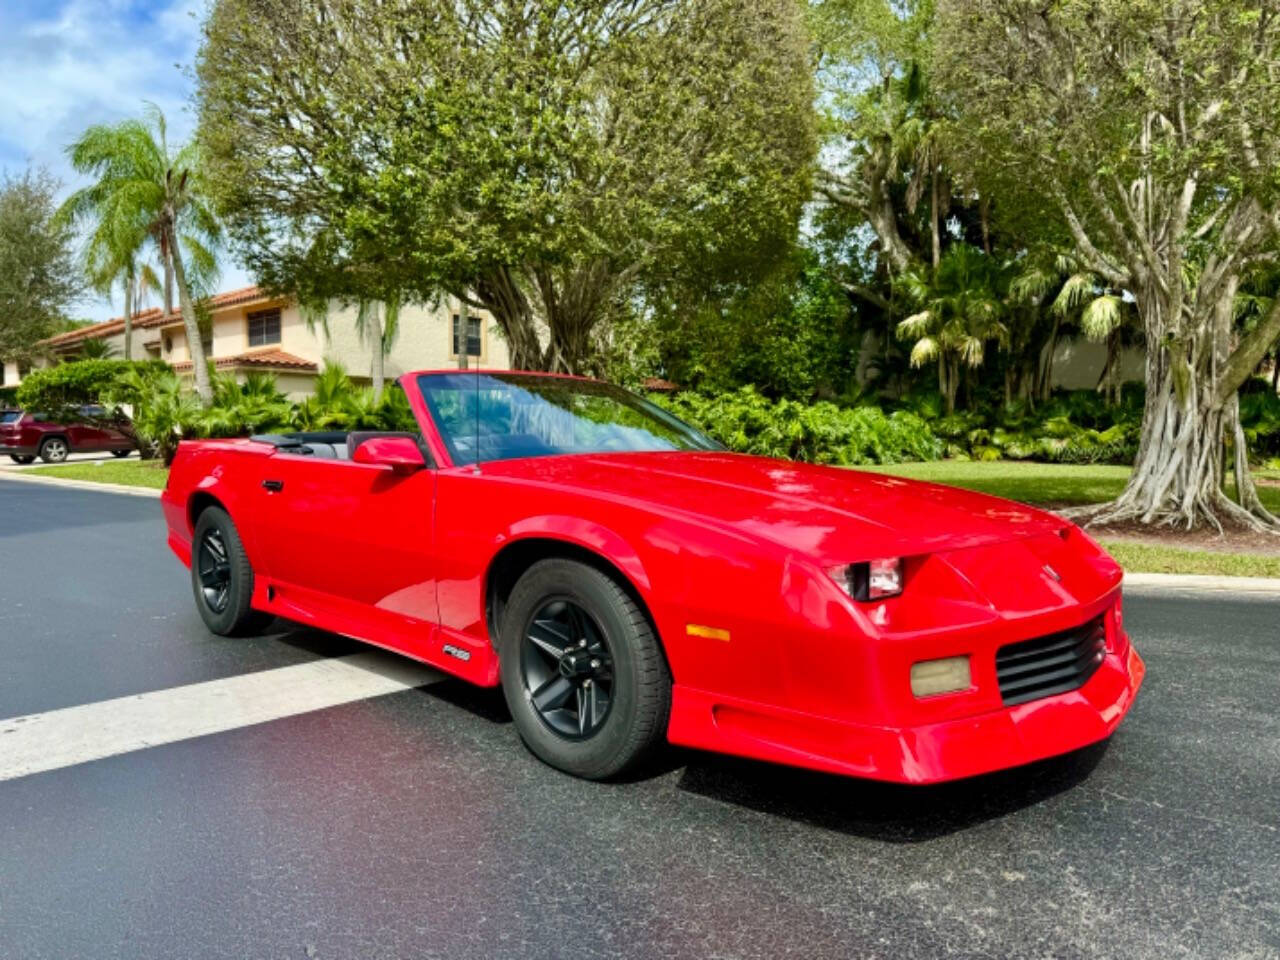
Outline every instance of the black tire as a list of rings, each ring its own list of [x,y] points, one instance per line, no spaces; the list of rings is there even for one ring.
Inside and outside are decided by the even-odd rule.
[[[192,540],[191,579],[196,607],[209,630],[220,636],[239,636],[259,632],[271,620],[271,616],[252,609],[250,605],[254,587],[254,574],[234,524],[226,511],[218,507],[208,507],[198,517]]]
[[[636,769],[664,742],[671,705],[671,678],[660,644],[643,610],[613,578],[587,564],[565,559],[548,559],[534,564],[515,585],[502,616],[499,649],[504,695],[520,736],[534,754],[553,767],[590,780],[608,779]],[[564,701],[544,699],[544,704],[563,701],[564,707],[539,709],[533,694],[567,682],[573,688]],[[563,616],[557,642],[564,642],[559,660],[546,632],[547,617]],[[598,708],[595,692],[607,689],[603,710]],[[600,673],[580,673],[577,668],[596,668]],[[570,631],[574,623],[580,624],[579,637]],[[589,701],[578,696],[589,693]]]
[[[59,436],[51,436],[44,439],[41,443],[39,449],[39,456],[45,463],[60,463],[66,460],[71,449],[65,437]]]
[[[116,458],[121,459],[129,456],[132,452],[132,450],[126,449],[124,450],[116,450],[112,451],[112,455]]]
[[[11,454],[10,459],[16,463],[23,465],[31,464],[35,459],[35,455],[15,455]]]

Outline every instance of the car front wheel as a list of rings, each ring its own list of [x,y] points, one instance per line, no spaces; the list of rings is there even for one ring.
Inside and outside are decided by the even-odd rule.
[[[499,646],[504,695],[522,739],[538,758],[568,773],[594,780],[612,778],[640,766],[665,738],[671,698],[671,679],[660,644],[642,608],[613,578],[592,566],[566,559],[548,559],[533,565],[517,583],[503,613]]]
[[[69,449],[66,439],[61,437],[48,437],[41,444],[39,450],[39,456],[45,463],[60,463],[66,460],[69,453]]]
[[[35,459],[34,455],[15,455],[11,454],[10,459],[16,463],[23,465],[31,464]]]
[[[115,458],[121,459],[129,456],[132,451],[128,449],[123,450],[115,450],[111,452]]]
[[[234,636],[259,631],[272,617],[254,610],[250,606],[253,592],[254,574],[236,528],[229,515],[222,508],[210,507],[200,513],[192,539],[191,578],[194,597],[198,612],[210,631],[221,636]]]

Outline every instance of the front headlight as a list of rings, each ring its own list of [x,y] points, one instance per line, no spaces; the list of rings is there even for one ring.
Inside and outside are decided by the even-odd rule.
[[[904,583],[904,562],[902,558],[884,558],[830,567],[827,572],[854,600],[865,602],[896,596],[902,592]]]

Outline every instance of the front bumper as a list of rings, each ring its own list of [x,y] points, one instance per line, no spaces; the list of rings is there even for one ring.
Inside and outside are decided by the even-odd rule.
[[[1110,737],[1130,708],[1145,675],[1145,663],[1127,640],[1118,652],[1110,652],[1088,681],[1077,690],[965,718],[898,728],[853,724],[764,704],[738,701],[676,684],[668,737],[677,744],[836,773],[911,784],[925,784],[963,778],[1018,766],[1079,749]]]

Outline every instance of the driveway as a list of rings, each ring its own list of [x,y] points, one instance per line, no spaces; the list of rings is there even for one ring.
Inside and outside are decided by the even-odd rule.
[[[425,674],[320,710],[299,693],[299,682],[365,650],[350,640],[281,625],[270,637],[231,641],[208,635],[193,611],[186,572],[168,553],[155,500],[0,481],[0,723],[23,714],[54,728],[61,708],[84,708],[103,720],[94,735],[127,751],[80,763],[51,749],[44,772],[0,780],[0,958],[293,957],[345,958],[470,957],[1277,957],[1280,943],[1280,602],[1133,595],[1125,616],[1150,670],[1135,708],[1112,742],[1072,756],[939,789],[893,787],[672,750],[655,774],[634,783],[601,785],[574,780],[541,765],[519,745],[499,694]],[[259,675],[291,679],[265,722],[255,722]],[[143,748],[122,720],[168,709],[154,746]],[[392,673],[404,662],[374,653],[359,669]],[[15,753],[0,733],[0,772]]]

